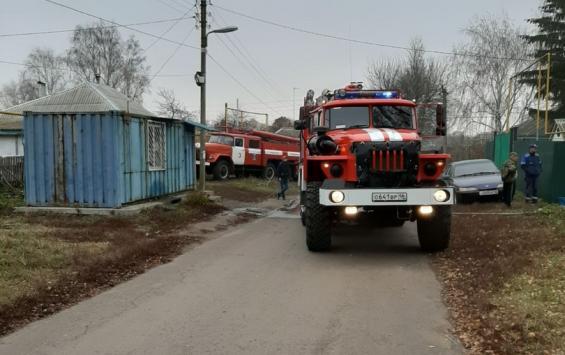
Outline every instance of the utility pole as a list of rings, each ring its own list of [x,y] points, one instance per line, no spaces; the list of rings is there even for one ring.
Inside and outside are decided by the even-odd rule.
[[[206,125],[206,84],[207,80],[206,73],[207,41],[208,35],[215,33],[226,33],[236,31],[239,29],[235,26],[230,26],[217,29],[207,32],[207,0],[200,0],[200,18],[201,40],[201,70],[195,74],[195,81],[198,86],[200,86],[200,122],[202,125],[200,137],[200,154],[199,159],[200,163],[199,176],[199,191],[204,192],[205,190],[205,179],[206,175],[205,168],[205,159],[206,155],[205,150],[205,137],[206,131],[204,128]]]
[[[200,0],[200,18],[201,40],[201,64],[200,75],[203,79],[200,88],[200,122],[204,127],[206,124],[206,66],[207,44],[207,0]],[[205,148],[206,138],[205,140],[206,131],[202,127],[200,135],[200,155],[199,159],[200,163],[199,174],[199,191],[204,192],[205,190],[205,177],[206,179],[205,158],[206,157]]]

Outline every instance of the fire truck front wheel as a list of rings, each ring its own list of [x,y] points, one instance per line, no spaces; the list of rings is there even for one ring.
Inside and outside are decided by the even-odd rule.
[[[219,180],[224,180],[228,179],[230,172],[230,167],[228,162],[224,160],[220,160],[213,166],[212,170],[214,178],[214,179]]]
[[[328,250],[331,246],[331,226],[332,222],[331,217],[331,210],[327,207],[319,204],[319,193],[320,183],[309,183],[307,186],[304,216],[305,217],[306,237],[307,248],[311,251],[323,251]]]
[[[270,162],[266,165],[266,166],[263,171],[263,178],[267,180],[271,180],[275,177],[276,171],[276,167],[274,163]]]
[[[417,223],[418,238],[422,250],[429,252],[436,252],[444,250],[449,246],[451,226],[451,206],[439,206],[435,208],[433,216],[427,217],[422,217],[418,218]]]

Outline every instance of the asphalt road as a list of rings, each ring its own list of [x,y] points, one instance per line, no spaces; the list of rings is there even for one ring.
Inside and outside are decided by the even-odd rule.
[[[440,299],[440,286],[429,266],[429,260],[418,249],[415,227],[411,222],[403,228],[374,230],[358,228],[341,228],[336,234],[334,251],[328,253],[312,254],[307,251],[304,242],[304,231],[297,216],[280,212],[227,231],[182,255],[173,261],[55,315],[32,324],[0,340],[0,354],[273,354],[459,354],[463,350],[450,334],[446,310]]]

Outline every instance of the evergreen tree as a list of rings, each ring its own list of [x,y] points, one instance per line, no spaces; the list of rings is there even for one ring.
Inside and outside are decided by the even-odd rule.
[[[540,94],[545,100],[546,84],[547,52],[551,53],[550,92],[549,98],[555,106],[554,109],[559,117],[565,113],[565,18],[565,0],[545,0],[541,8],[541,17],[528,19],[528,22],[537,26],[537,33],[523,36],[525,40],[533,45],[536,50],[534,54],[536,58],[546,57],[542,60],[542,89]],[[537,88],[538,72],[537,67],[533,67],[524,73],[520,79],[524,82]]]

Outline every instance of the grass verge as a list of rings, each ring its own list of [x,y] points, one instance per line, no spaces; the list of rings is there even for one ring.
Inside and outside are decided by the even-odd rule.
[[[258,202],[270,198],[275,198],[279,187],[279,182],[276,180],[268,180],[251,177],[247,178],[232,179],[225,181],[212,181],[207,184],[210,189],[223,198],[240,201],[249,202]],[[287,191],[287,195],[294,195],[299,193],[296,181],[289,181],[289,190]]]
[[[552,205],[528,205],[518,202],[512,211],[520,210],[531,214],[521,215],[503,215],[496,212],[508,212],[498,204],[479,204],[456,207],[456,210],[467,212],[494,212],[490,214],[473,215],[469,214],[453,216],[452,241],[450,249],[433,257],[433,263],[444,286],[444,296],[454,322],[455,331],[466,348],[472,353],[481,354],[488,353],[503,354],[538,353],[559,354],[565,352],[564,333],[565,305],[564,300],[565,280],[565,209]]]
[[[187,234],[186,229],[187,224],[205,219],[223,210],[221,206],[210,203],[203,195],[193,193],[180,203],[154,208],[132,217],[74,216],[34,215],[4,214],[0,221],[0,335],[5,334],[31,321],[53,313],[65,307],[143,272],[149,268],[168,261],[181,252],[185,246],[203,240],[200,236]]]

